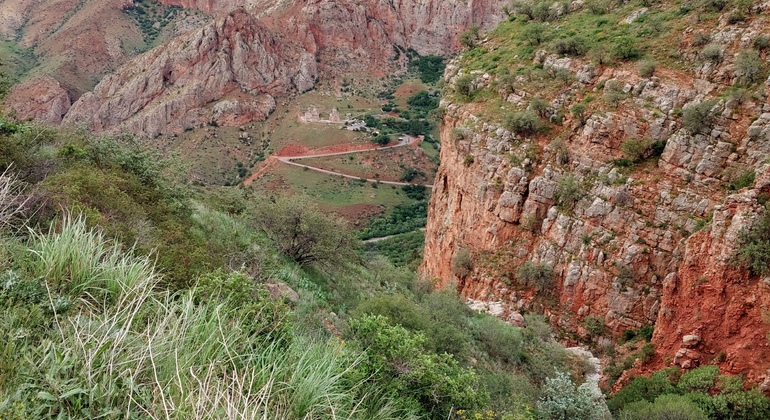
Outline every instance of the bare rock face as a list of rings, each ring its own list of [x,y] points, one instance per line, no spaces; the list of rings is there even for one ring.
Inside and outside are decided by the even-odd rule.
[[[55,125],[61,123],[63,117],[69,109],[71,104],[70,98],[67,92],[58,81],[49,76],[39,77],[14,86],[7,96],[6,101],[8,107],[13,110],[15,117],[21,120],[34,119],[48,124]]]
[[[483,0],[467,2],[420,0],[368,0],[363,2],[351,0],[305,0],[296,2],[278,15],[273,22],[278,25],[285,25],[291,37],[301,40],[306,49],[318,53],[322,62],[333,70],[375,70],[384,71],[391,60],[399,56],[394,46],[405,50],[411,48],[423,55],[432,54],[445,54],[457,49],[457,35],[475,23],[485,27],[491,27],[503,18],[502,7],[508,2],[499,0]]]
[[[251,14],[240,8],[206,26],[138,57],[125,65],[115,73],[104,78],[91,93],[87,93],[75,103],[65,119],[66,123],[83,123],[95,131],[126,131],[153,136],[162,133],[176,133],[205,123],[238,124],[254,119],[264,119],[275,107],[273,96],[305,91],[313,87],[318,74],[314,56],[299,48],[282,40]]]

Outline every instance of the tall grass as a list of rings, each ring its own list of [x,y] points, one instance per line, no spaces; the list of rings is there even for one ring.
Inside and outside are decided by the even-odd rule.
[[[56,290],[65,291],[74,296],[85,294],[96,300],[101,297],[94,292],[100,291],[109,298],[118,298],[137,289],[152,287],[158,281],[152,264],[148,257],[134,257],[133,249],[124,251],[117,242],[111,242],[98,230],[89,228],[84,217],[65,213],[60,223],[60,228],[57,233],[53,226],[46,235],[31,231],[31,235],[33,239],[32,252],[35,256],[33,269],[36,274],[46,279],[49,285]]]
[[[11,364],[14,368],[4,370],[9,376],[0,382],[0,418],[21,418],[298,419],[409,418],[410,414],[399,411],[391,400],[373,397],[376,393],[349,373],[359,364],[359,356],[335,338],[322,343],[298,336],[282,337],[254,337],[249,324],[252,320],[239,318],[237,308],[220,301],[196,302],[194,289],[174,294],[158,290],[159,277],[148,259],[123,252],[104,238],[100,232],[87,228],[84,218],[65,216],[58,231],[34,235],[30,251],[35,255],[31,276],[41,276],[45,282],[50,315],[55,321],[37,340],[20,340],[10,349],[0,352],[0,366]],[[66,312],[53,310],[60,293],[82,300]]]

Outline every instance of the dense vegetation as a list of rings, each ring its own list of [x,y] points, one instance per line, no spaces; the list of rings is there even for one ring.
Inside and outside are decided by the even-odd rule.
[[[761,419],[770,418],[770,400],[757,388],[746,388],[742,377],[719,375],[719,369],[715,366],[702,366],[683,374],[675,367],[656,372],[649,377],[637,377],[608,401],[609,408],[622,419],[674,418],[679,419]]]

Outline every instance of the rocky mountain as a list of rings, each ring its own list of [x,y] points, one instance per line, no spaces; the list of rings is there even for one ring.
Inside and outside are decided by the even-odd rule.
[[[117,130],[152,135],[177,132],[207,123],[233,125],[264,118],[275,109],[275,96],[305,91],[313,87],[318,76],[315,57],[291,43],[285,42],[251,14],[242,9],[238,9],[212,23],[138,57],[101,81],[93,91],[82,96],[72,107],[65,118],[64,123],[86,123],[94,131]]]
[[[185,32],[198,24],[198,18],[185,13],[170,13],[157,6],[149,12],[143,10],[141,15],[145,21],[141,22],[127,11],[136,6],[133,0],[112,0],[92,2],[83,0],[33,1],[1,0],[0,5],[0,38],[18,51],[14,53],[26,55],[28,69],[15,69],[22,73],[20,83],[12,90],[6,102],[20,119],[33,118],[52,124],[60,123],[70,104],[92,88],[108,72],[114,70],[148,47],[147,30],[160,33],[162,27],[172,23],[164,36],[172,37]],[[157,19],[150,22],[150,14],[156,14]],[[2,61],[11,60],[14,54],[9,54]]]
[[[257,1],[192,1],[162,0],[161,5],[196,9],[214,15],[215,19],[127,62],[124,49],[96,48],[87,52],[67,51],[74,57],[93,57],[93,62],[102,64],[90,72],[74,67],[75,73],[90,77],[120,61],[122,66],[101,81],[90,94],[80,97],[83,82],[75,89],[61,82],[62,77],[55,76],[75,104],[64,121],[85,123],[94,130],[126,130],[150,136],[162,133],[173,133],[208,122],[220,124],[242,124],[247,121],[262,119],[272,111],[276,97],[310,89],[317,77],[333,78],[352,73],[380,77],[393,72],[409,48],[423,54],[447,54],[457,49],[457,34],[475,24],[491,27],[503,17],[501,0],[392,2],[383,0],[353,1],[308,0],[275,2]],[[57,86],[48,79],[32,79],[23,84],[9,102],[20,118],[35,117],[57,124],[66,109]],[[134,6],[134,1],[122,1],[102,5],[112,15]],[[16,20],[8,18],[4,30],[10,35],[20,32],[25,11]],[[20,99],[28,91],[48,92],[41,96],[52,99],[29,104]],[[50,16],[49,27],[68,21],[69,15]],[[129,40],[118,31],[114,36],[119,47]],[[91,30],[98,32],[111,21],[102,21]],[[115,44],[109,36],[104,38],[107,46]]]
[[[770,191],[770,114],[766,17],[770,2],[744,10],[679,9],[666,3],[650,8],[628,5],[612,10],[563,9],[525,23],[526,9],[514,10],[515,19],[490,32],[489,39],[448,67],[444,80],[454,89],[443,101],[446,113],[441,135],[441,163],[429,210],[423,272],[434,279],[457,281],[459,290],[470,299],[496,305],[500,315],[516,321],[520,311],[544,311],[569,340],[608,344],[654,325],[655,356],[649,354],[641,371],[675,365],[685,368],[717,363],[723,372],[743,373],[753,381],[769,383],[770,278],[735,264],[736,251],[746,245],[741,239],[762,213]]]

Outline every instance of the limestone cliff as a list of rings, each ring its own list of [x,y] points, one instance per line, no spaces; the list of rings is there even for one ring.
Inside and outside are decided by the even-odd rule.
[[[681,61],[676,67],[659,64],[652,72],[625,58],[601,58],[529,37],[522,22],[504,23],[487,41],[447,68],[445,80],[454,89],[444,99],[446,114],[441,133],[441,162],[429,210],[423,273],[444,283],[455,279],[462,294],[476,301],[503,302],[510,312],[544,311],[567,337],[588,339],[591,334],[603,335],[602,341],[653,324],[657,354],[650,367],[674,364],[687,368],[716,362],[723,371],[746,374],[754,381],[763,380],[770,365],[767,312],[770,308],[770,279],[761,279],[730,263],[737,247],[737,234],[760,214],[770,189],[770,108],[767,73],[755,81],[740,80],[743,59],[750,54],[766,66],[767,54],[750,52],[752,40],[767,32],[761,8],[753,11],[757,17],[736,25],[727,19],[728,10],[706,24],[684,19],[680,33],[661,33],[644,48],[649,56],[677,55]],[[525,265],[553,268],[552,283],[540,290],[520,269]],[[631,5],[601,23],[616,17],[619,32],[641,31],[645,25],[634,21]],[[708,60],[693,40],[694,33],[704,32],[720,59]],[[590,30],[581,11],[572,10],[576,17],[556,17],[567,32],[577,23]],[[586,320],[607,326],[589,331]],[[646,22],[667,11],[664,3]]]

